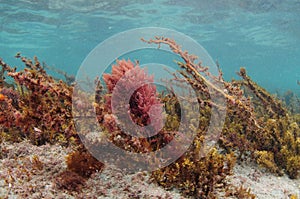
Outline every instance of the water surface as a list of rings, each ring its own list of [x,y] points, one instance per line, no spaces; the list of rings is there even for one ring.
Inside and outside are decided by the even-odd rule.
[[[77,69],[90,51],[103,40],[119,32],[134,28],[154,26],[173,29],[191,36],[207,49],[214,60],[218,60],[227,80],[238,77],[234,74],[241,66],[245,66],[254,80],[272,92],[278,91],[283,92],[289,89],[300,95],[300,87],[296,84],[300,77],[300,0],[214,0],[210,1],[198,0],[93,0],[86,1],[82,0],[47,0],[43,1],[35,0],[0,0],[0,57],[12,65],[21,65],[13,57],[17,51],[29,57],[36,55],[48,64],[62,69],[72,74],[76,74]]]

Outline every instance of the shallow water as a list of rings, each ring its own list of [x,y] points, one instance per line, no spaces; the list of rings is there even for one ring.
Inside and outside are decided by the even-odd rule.
[[[266,0],[217,0],[210,1],[198,0],[145,0],[141,1],[135,0],[92,0],[88,1],[80,0],[22,0],[18,1],[0,0],[0,7],[0,57],[12,65],[22,65],[13,56],[19,51],[29,57],[36,55],[49,65],[57,67],[75,75],[77,70],[87,55],[95,46],[109,37],[119,32],[134,28],[153,26],[174,29],[191,37],[197,41],[207,50],[214,60],[218,60],[224,73],[225,78],[229,80],[236,77],[235,73],[241,66],[245,66],[255,81],[272,92],[278,91],[283,92],[289,89],[300,95],[300,91],[297,81],[300,77],[300,2],[296,0]]]

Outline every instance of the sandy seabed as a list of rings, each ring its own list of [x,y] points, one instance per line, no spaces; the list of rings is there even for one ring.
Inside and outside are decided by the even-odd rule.
[[[70,148],[64,148],[58,145],[50,145],[36,146],[24,141],[25,142],[10,144],[5,142],[0,144],[0,199],[5,198],[30,198],[39,199],[44,198],[48,199],[53,198],[57,199],[80,198],[90,199],[99,198],[119,198],[123,199],[142,198],[159,198],[163,199],[180,198],[185,199],[178,190],[166,190],[151,181],[148,174],[143,172],[129,175],[125,175],[118,169],[111,166],[106,166],[102,172],[93,174],[86,182],[84,187],[78,192],[70,192],[58,188],[56,180],[56,176],[66,169],[65,156],[72,151]],[[242,185],[246,188],[251,188],[251,193],[255,194],[258,199],[282,199],[289,198],[292,194],[300,197],[300,179],[292,180],[285,176],[276,176],[265,171],[253,163],[246,162],[240,165],[236,164],[233,175],[226,178],[227,182],[236,186]],[[42,162],[42,168],[38,168],[33,162],[34,157],[38,157],[39,161]],[[220,198],[224,198],[224,191],[219,189],[217,194]]]

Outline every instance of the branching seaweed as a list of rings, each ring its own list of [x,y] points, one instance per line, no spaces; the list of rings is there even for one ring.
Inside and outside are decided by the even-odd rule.
[[[184,62],[177,62],[180,69],[174,74],[174,83],[182,81],[188,82],[196,92],[197,99],[184,99],[191,103],[197,102],[201,105],[200,118],[193,118],[199,121],[199,128],[195,130],[197,134],[188,150],[177,160],[170,165],[152,172],[152,178],[160,185],[170,189],[175,187],[181,190],[183,194],[198,198],[215,198],[215,189],[226,188],[227,195],[242,198],[255,198],[247,188],[228,188],[225,182],[226,176],[231,174],[236,161],[241,161],[245,158],[252,158],[260,165],[280,175],[285,172],[292,178],[298,178],[300,169],[300,114],[295,114],[280,101],[258,85],[247,75],[245,68],[241,68],[238,74],[242,80],[225,81],[221,69],[218,75],[211,74],[208,67],[196,62],[197,57],[182,50],[176,42],[168,38],[162,37],[156,37],[148,41],[141,39],[149,44],[168,45],[172,51],[180,56]],[[171,84],[169,93],[159,93],[154,86],[147,85],[140,88],[134,93],[130,100],[130,113],[133,121],[141,126],[152,124],[155,129],[161,126],[160,109],[155,110],[156,122],[150,122],[147,112],[148,108],[154,104],[165,108],[166,120],[162,130],[156,135],[149,138],[135,138],[128,135],[117,126],[111,108],[111,95],[116,83],[127,71],[132,70],[137,77],[151,82],[151,77],[134,62],[119,59],[113,67],[111,74],[104,74],[104,87],[99,77],[95,81],[95,98],[82,97],[81,91],[74,95],[74,84],[55,79],[46,73],[45,68],[36,57],[32,60],[17,54],[16,58],[20,59],[26,66],[25,70],[18,71],[1,60],[0,83],[0,141],[12,141],[17,142],[27,138],[35,145],[59,143],[64,146],[73,146],[76,150],[67,157],[68,170],[57,177],[56,185],[61,189],[74,190],[84,186],[84,182],[92,173],[103,170],[104,165],[93,157],[86,149],[81,142],[74,126],[74,119],[71,113],[72,104],[81,111],[78,115],[89,115],[89,110],[95,110],[99,124],[114,144],[127,151],[141,153],[158,150],[168,144],[175,137],[169,131],[178,132],[181,114],[178,99],[173,94]],[[209,151],[205,157],[199,156],[203,146],[204,137],[211,115],[212,106],[219,110],[227,110],[227,114],[221,135],[216,146]],[[227,100],[227,108],[213,102],[210,98],[210,91]],[[42,160],[35,156],[32,160],[37,170],[43,168]],[[14,80],[13,85],[6,82],[5,76],[11,76]],[[68,81],[74,80],[63,71],[57,71],[65,76]],[[129,82],[121,82],[125,90],[131,86]],[[83,132],[88,134],[89,128],[83,125]],[[218,84],[223,84],[226,90],[218,88]],[[69,178],[63,179],[70,174]],[[92,104],[90,108],[87,104]]]

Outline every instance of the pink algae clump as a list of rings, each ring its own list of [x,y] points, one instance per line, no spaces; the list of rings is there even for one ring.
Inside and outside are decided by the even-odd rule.
[[[105,83],[110,94],[112,92],[116,84],[126,72],[134,68],[134,64],[129,60],[128,61],[124,60],[118,60],[117,63],[117,65],[113,65],[111,74],[104,74],[103,77]]]
[[[150,125],[156,133],[158,131],[163,127],[162,109],[162,105],[159,100],[156,88],[154,84],[154,80],[153,76],[148,75],[145,69],[141,68],[136,62],[135,66],[130,60],[117,60],[117,64],[112,66],[112,74],[103,74],[103,79],[106,85],[108,92],[105,98],[107,108],[117,114],[119,118],[122,118],[123,122],[127,124],[132,122],[142,127]],[[126,117],[127,119],[129,113],[131,121],[126,121]]]

